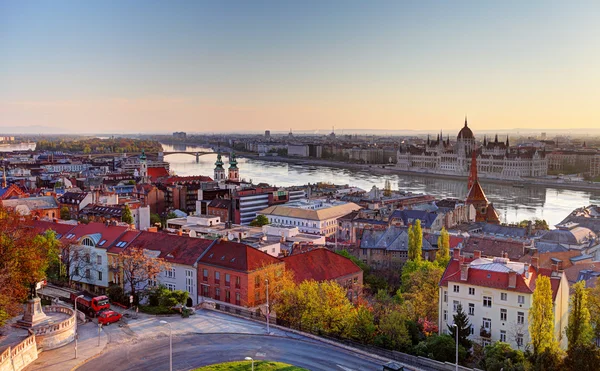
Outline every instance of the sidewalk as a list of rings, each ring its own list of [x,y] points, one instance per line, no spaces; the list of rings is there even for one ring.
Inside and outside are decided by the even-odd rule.
[[[75,360],[75,341],[62,347],[52,350],[44,351],[40,353],[37,360],[24,369],[27,371],[41,370],[54,371],[60,371],[71,370],[100,354],[106,347],[109,341],[107,334],[103,329],[100,335],[100,345],[98,345],[98,325],[92,322],[78,326],[79,339],[78,342],[78,358]]]

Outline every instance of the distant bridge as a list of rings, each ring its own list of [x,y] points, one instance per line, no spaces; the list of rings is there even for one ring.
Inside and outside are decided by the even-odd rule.
[[[141,152],[132,152],[124,153],[114,152],[112,153],[102,153],[82,154],[74,156],[75,157],[85,158],[89,159],[108,158],[120,157],[129,158],[139,156],[141,155]],[[218,152],[210,151],[198,151],[194,152],[178,151],[166,151],[164,152],[160,152],[164,156],[176,154],[182,154],[191,155],[196,157],[196,162],[200,162],[199,161],[200,156],[211,154],[215,154]],[[159,157],[159,152],[145,152],[146,155],[150,157]]]

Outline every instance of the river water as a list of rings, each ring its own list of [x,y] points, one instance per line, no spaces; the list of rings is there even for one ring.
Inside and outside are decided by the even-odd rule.
[[[373,185],[382,188],[386,180],[390,180],[393,189],[433,195],[437,198],[452,197],[463,199],[466,195],[466,181],[446,179],[438,179],[416,175],[392,174],[380,175],[367,172],[322,166],[290,164],[243,158],[237,158],[241,178],[256,183],[262,182],[278,186],[304,185],[308,183],[327,182],[338,184],[349,184],[369,191]],[[509,185],[484,182],[482,184],[488,198],[494,204],[503,222],[510,223],[532,218],[545,219],[551,226],[559,223],[575,208],[591,204],[600,204],[600,192],[578,191],[539,186],[531,186],[523,188],[516,188]],[[194,156],[183,154],[172,154],[164,157],[170,163],[170,167],[177,175],[206,175],[212,177],[216,155],[202,155],[197,164]],[[162,144],[165,151],[212,151],[203,147]]]

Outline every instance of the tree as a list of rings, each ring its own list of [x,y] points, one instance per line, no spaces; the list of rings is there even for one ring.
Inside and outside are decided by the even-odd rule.
[[[150,221],[152,226],[159,224],[161,224],[161,219],[159,215],[154,213],[153,212],[150,216]]]
[[[536,287],[533,293],[532,304],[529,313],[529,329],[534,359],[547,350],[551,351],[558,347],[554,337],[554,319],[552,297],[552,292],[550,278],[546,276],[538,276],[536,283]]]
[[[70,287],[73,281],[80,281],[85,279],[89,276],[94,275],[97,271],[96,258],[96,254],[93,248],[86,246],[75,244],[68,244],[60,247],[60,262],[61,266],[60,271],[60,277],[66,279]]]
[[[250,226],[259,227],[270,224],[268,218],[264,215],[260,214],[262,215],[257,215],[257,217],[253,220],[250,222]]]
[[[65,220],[70,220],[71,218],[70,211],[68,207],[67,206],[63,206],[60,211],[60,219]]]
[[[422,258],[422,234],[421,223],[419,219],[415,219],[415,224],[410,226],[408,230],[408,260],[419,262]]]
[[[568,340],[569,351],[574,347],[578,347],[590,344],[593,336],[593,331],[590,322],[590,313],[587,304],[587,292],[585,288],[585,281],[580,281],[572,286],[573,294],[571,295],[568,325],[566,329],[566,333]]]
[[[406,325],[407,318],[405,314],[397,310],[390,310],[380,319],[379,326],[379,330],[380,334],[377,341],[380,345],[393,350],[404,351],[408,350],[408,349],[412,343]]]
[[[588,307],[590,314],[591,324],[594,331],[594,337],[598,340],[600,337],[600,277],[597,277],[596,283],[594,287],[590,289],[588,299]]]
[[[162,271],[170,269],[170,264],[161,258],[151,256],[150,253],[146,253],[143,248],[131,247],[117,255],[117,260],[113,264],[112,269],[122,272],[124,280],[131,287],[129,292],[135,299],[137,290],[145,288],[149,280],[154,279]]]
[[[484,370],[489,371],[525,371],[525,359],[523,354],[521,351],[512,349],[509,344],[502,342],[496,342],[485,347],[485,354],[481,364]]]
[[[391,184],[389,180],[386,180],[385,182],[384,189],[384,193],[383,191],[384,196],[389,197],[392,195],[392,191]]]
[[[30,287],[46,277],[46,271],[52,262],[57,260],[58,243],[54,231],[48,231],[41,235],[36,232],[31,223],[30,217],[20,215],[16,212],[4,209],[0,205],[0,326],[4,324],[5,320],[17,314],[21,309],[21,303],[27,298]]]
[[[375,325],[373,312],[365,305],[360,305],[356,308],[351,335],[352,338],[362,343],[366,344],[370,344],[373,340],[377,328]]]
[[[122,221],[123,222],[127,224],[133,224],[134,222],[134,220],[130,209],[128,205],[125,205],[124,209],[123,210],[121,219]]]
[[[598,370],[598,365],[600,365],[600,350],[592,343],[572,347],[569,343],[569,349],[566,357],[563,362],[563,366],[565,370],[574,371],[594,371]]]
[[[458,342],[466,349],[470,349],[471,345],[471,341],[467,338],[470,335],[471,327],[467,314],[464,312],[461,304],[458,304],[456,313],[453,317],[453,323],[457,326],[447,325],[447,326],[453,339],[456,339],[456,332],[458,329]]]
[[[417,321],[420,319],[435,320],[438,318],[439,289],[439,282],[443,274],[444,269],[433,263],[428,261],[415,262],[409,260],[404,266],[402,272],[402,295],[404,300],[408,302],[407,305],[410,319]]]
[[[455,362],[455,352],[456,346],[455,341],[451,336],[443,334],[445,335],[434,335],[419,343],[415,348],[416,355],[433,359],[442,362]],[[462,362],[466,359],[467,355],[465,348],[459,345],[459,361]]]
[[[436,256],[436,261],[440,267],[446,267],[450,259],[449,254],[450,243],[449,240],[449,235],[445,227],[443,227],[438,238],[438,250]]]

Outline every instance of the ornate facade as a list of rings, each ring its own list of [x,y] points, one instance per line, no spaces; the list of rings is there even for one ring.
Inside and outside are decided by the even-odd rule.
[[[510,148],[508,137],[505,142],[499,141],[497,135],[494,141],[489,141],[485,137],[482,145],[478,147],[473,134],[465,118],[464,127],[458,132],[456,143],[451,143],[449,136],[445,141],[441,133],[437,136],[437,140],[427,140],[425,146],[417,146],[413,145],[401,147],[397,153],[397,167],[403,170],[458,175],[468,175],[471,155],[474,150],[477,154],[478,172],[482,177],[497,178],[507,178],[516,179],[524,177],[538,177],[547,175],[548,163],[545,152],[537,149]]]

